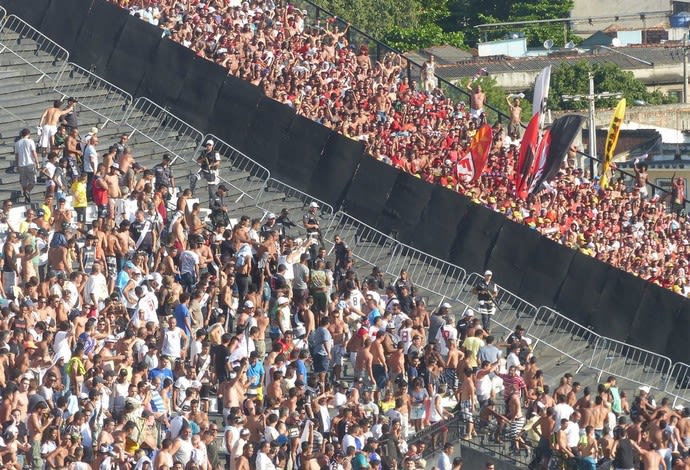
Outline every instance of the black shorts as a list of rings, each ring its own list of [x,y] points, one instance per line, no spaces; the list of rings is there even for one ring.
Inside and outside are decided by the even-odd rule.
[[[326,355],[315,354],[313,357],[313,366],[314,372],[319,373],[324,372],[328,372],[330,360]]]

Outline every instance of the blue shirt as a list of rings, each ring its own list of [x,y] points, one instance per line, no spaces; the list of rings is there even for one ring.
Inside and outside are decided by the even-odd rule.
[[[122,291],[126,286],[130,279],[129,274],[124,270],[123,270],[118,273],[116,280],[115,286],[117,290],[121,293],[122,293]]]
[[[377,308],[375,308],[369,313],[368,318],[369,323],[371,326],[375,325],[375,319],[381,316],[381,314]]]
[[[307,383],[307,374],[308,374],[306,365],[302,359],[297,359],[294,363],[296,368],[296,372],[297,376],[298,376],[302,375],[304,383]]]
[[[156,377],[160,378],[162,384],[165,378],[169,378],[174,381],[172,370],[168,368],[155,368],[150,371],[148,375],[149,381]]]
[[[190,313],[188,308],[186,304],[181,303],[176,306],[174,311],[174,315],[177,322],[177,326],[180,328],[189,336],[190,332],[187,325],[186,319],[190,318]]]
[[[257,387],[261,385],[261,378],[264,374],[264,368],[262,362],[258,361],[253,365],[249,364],[247,370],[247,376],[252,387]]]

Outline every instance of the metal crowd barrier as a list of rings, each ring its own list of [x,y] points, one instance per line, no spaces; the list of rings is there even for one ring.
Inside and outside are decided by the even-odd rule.
[[[134,101],[132,95],[89,71],[71,62],[61,72],[53,89],[62,95],[63,99],[67,97],[73,97],[78,99],[79,105],[85,107],[105,120],[100,127],[104,128],[110,121],[119,124],[125,120],[129,107]]]
[[[334,217],[332,223],[326,232],[322,234],[325,242],[333,247],[333,239],[336,234],[342,238],[352,251],[353,256],[360,261],[371,266],[385,267],[398,244],[398,242],[391,237],[365,224],[343,212],[339,211]]]
[[[690,408],[690,365],[681,362],[673,364],[665,389],[666,393],[674,397],[674,401],[673,405],[675,406],[680,399],[683,405]]]
[[[45,77],[55,81],[70,57],[68,51],[27,23],[15,15],[9,15],[3,21],[0,30],[0,54],[7,51],[14,55],[41,74],[35,83],[41,82]],[[30,61],[30,57],[37,57],[41,51],[53,57],[51,62],[36,63],[36,59]],[[35,48],[20,47],[25,39],[35,42]]]
[[[662,392],[667,388],[668,380],[673,364],[669,358],[623,342],[600,336],[594,344],[592,355],[589,367],[599,371],[598,382],[604,374],[622,377],[631,382],[649,386]]]
[[[199,144],[194,153],[195,156],[199,154],[204,147],[206,142],[210,140],[214,141],[214,148],[221,156],[220,179],[225,185],[235,190],[238,194],[233,202],[237,203],[244,198],[250,199],[254,205],[257,203],[266,184],[270,177],[270,171],[264,167],[213,134],[207,134],[199,142]]]
[[[271,191],[284,194],[280,202],[259,199],[257,203],[257,207],[264,211],[265,214],[270,212],[278,214],[283,208],[285,203],[291,200],[298,201],[302,204],[302,209],[306,212],[310,203],[315,202],[319,205],[319,209],[318,213],[320,221],[320,225],[322,234],[328,233],[336,212],[333,206],[283,182],[274,178],[270,178],[263,189],[262,196]],[[299,225],[300,221],[295,222]]]
[[[401,243],[396,242],[396,246],[385,270],[387,274],[397,277],[402,269],[407,270],[410,279],[418,286],[445,299],[451,297],[464,283],[467,277],[466,271],[462,268],[425,253],[417,249]]]
[[[542,343],[578,364],[575,374],[579,373],[583,366],[587,365],[591,360],[593,348],[600,336],[591,330],[573,321],[550,308],[541,306],[538,310],[531,323],[527,328],[527,333],[535,339],[531,348],[535,349]],[[562,348],[556,347],[552,339],[556,335],[569,335],[570,343],[568,348]]]
[[[180,158],[185,161],[194,157],[194,153],[202,142],[203,134],[199,131],[160,106],[145,97],[140,97],[130,106],[125,118],[126,124],[133,129],[130,134],[130,139],[139,134],[160,146],[173,157],[171,163]]]
[[[512,329],[519,324],[535,317],[537,312],[537,307],[518,296],[505,289],[497,284],[498,294],[496,300],[496,316],[502,318],[505,324]],[[476,304],[476,296],[472,291],[473,287],[485,277],[478,273],[472,273],[457,294],[455,300],[471,306]]]
[[[7,13],[6,9],[1,6],[0,7],[0,25],[5,18],[7,14]]]

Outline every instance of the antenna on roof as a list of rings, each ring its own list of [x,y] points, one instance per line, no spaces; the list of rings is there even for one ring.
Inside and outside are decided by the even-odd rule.
[[[564,49],[573,49],[575,46],[575,44],[572,40],[570,41],[564,45]]]
[[[553,46],[554,44],[553,40],[549,39],[547,39],[543,44],[543,46],[546,50],[550,52],[550,50]]]
[[[613,47],[621,47],[622,43],[622,42],[618,37],[614,37],[616,38],[613,38],[611,43]]]

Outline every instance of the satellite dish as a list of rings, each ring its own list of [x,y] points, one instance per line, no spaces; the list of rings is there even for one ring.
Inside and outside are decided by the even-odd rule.
[[[620,47],[622,44],[621,40],[617,37],[612,39],[612,46],[615,47]]]
[[[554,43],[553,40],[549,39],[548,39],[543,43],[543,47],[548,50],[549,50],[553,47]]]
[[[569,42],[565,44],[564,49],[572,49],[576,46],[575,45],[573,41],[569,41]]]

